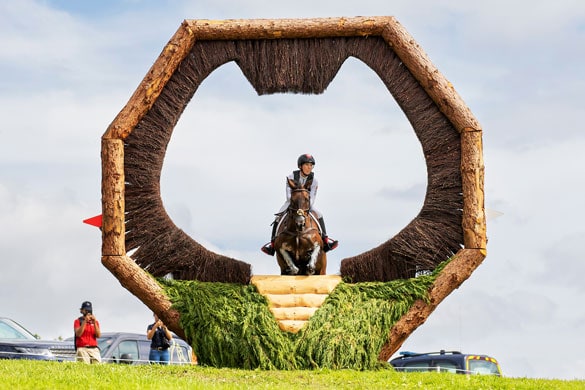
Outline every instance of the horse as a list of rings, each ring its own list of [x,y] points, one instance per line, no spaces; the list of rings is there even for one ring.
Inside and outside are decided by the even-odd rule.
[[[303,186],[291,179],[287,178],[288,184],[291,190],[291,197],[289,206],[279,224],[274,244],[277,260],[281,270],[281,275],[325,275],[326,269],[327,257],[323,249],[323,243],[317,217],[310,209],[310,188],[312,181],[307,181]]]

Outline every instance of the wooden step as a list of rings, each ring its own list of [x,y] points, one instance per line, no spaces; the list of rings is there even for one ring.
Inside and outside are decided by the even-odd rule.
[[[281,330],[296,333],[303,327],[304,327],[310,318],[323,303],[329,294],[337,285],[341,281],[341,277],[336,275],[294,276],[265,275],[256,275],[251,277],[251,283],[255,285],[260,294],[264,295],[267,299],[269,303],[269,308],[275,317]]]

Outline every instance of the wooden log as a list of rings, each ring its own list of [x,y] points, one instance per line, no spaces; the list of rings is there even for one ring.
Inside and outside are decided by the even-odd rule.
[[[270,310],[274,316],[278,321],[285,320],[299,320],[308,321],[312,316],[318,309],[318,307],[286,307],[284,308],[270,308]]]
[[[393,17],[356,17],[348,18],[342,17],[340,18],[281,19],[263,19],[199,20],[186,20],[185,22],[194,33],[198,40],[236,40],[247,39],[316,38],[350,36],[361,36],[380,35],[388,19]]]
[[[414,39],[398,21],[394,18],[388,18],[382,34],[382,36],[400,58],[405,65],[419,82],[431,98],[459,132],[470,130],[480,130],[481,128],[479,123],[452,85],[439,71],[430,60],[427,55]]]
[[[128,102],[108,127],[102,138],[116,138],[125,139],[133,130],[143,117],[150,109],[157,99],[168,81],[175,71],[178,66],[190,51],[195,41],[195,37],[187,22],[183,22],[172,38],[163,49],[157,60],[154,63]]]
[[[124,148],[122,140],[112,139],[102,139],[102,190],[102,256],[122,256],[126,254],[125,245],[125,185],[124,162]]]
[[[429,290],[429,302],[428,304],[421,300],[416,301],[409,311],[398,320],[390,330],[389,341],[383,346],[379,355],[379,361],[386,361],[395,353],[414,330],[424,323],[428,317],[443,300],[463,283],[481,263],[485,257],[485,251],[477,249],[461,249],[454,257],[437,277]]]
[[[294,320],[283,320],[278,322],[279,326],[280,329],[287,332],[296,333],[306,325],[308,321]]]
[[[328,294],[309,294],[311,293],[303,294],[271,294],[267,293],[263,295],[269,300],[269,307],[279,308],[282,307],[320,307],[328,296]]]
[[[341,281],[341,277],[336,275],[294,276],[265,275],[253,275],[250,282],[256,287],[258,291],[266,297],[269,303],[269,307],[277,322],[281,330],[289,332],[296,333],[300,330],[323,303],[329,294]]]
[[[341,281],[341,277],[337,275],[294,276],[264,275],[252,276],[251,281],[256,287],[261,294],[307,294],[329,294]]]
[[[486,221],[484,199],[484,171],[482,139],[482,131],[468,132],[461,133],[461,164],[463,195],[463,216],[462,223],[464,238],[464,246],[468,249],[483,249],[485,254],[487,244]]]
[[[128,256],[102,256],[102,264],[117,278],[121,285],[133,294],[154,312],[174,332],[182,338],[186,338],[184,332],[180,325],[179,319],[180,315],[177,311],[171,308],[172,304],[162,288],[154,278],[147,273]]]

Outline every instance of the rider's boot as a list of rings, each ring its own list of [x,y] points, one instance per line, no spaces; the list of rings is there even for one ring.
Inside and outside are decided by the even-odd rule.
[[[272,256],[275,254],[274,243],[275,242],[271,241],[261,247],[261,251],[270,256]]]
[[[277,221],[276,220],[272,223],[273,229],[272,227],[271,241],[263,246],[261,247],[261,251],[268,255],[272,256],[275,254],[274,241],[276,234],[277,225]]]
[[[338,241],[332,239],[327,236],[325,225],[323,218],[324,217],[322,217],[318,219],[321,228],[321,232],[323,243],[323,252],[327,252],[334,249],[338,246]]]

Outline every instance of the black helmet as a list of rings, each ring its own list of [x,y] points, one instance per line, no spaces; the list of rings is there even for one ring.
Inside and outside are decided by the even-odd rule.
[[[315,161],[314,157],[310,154],[304,154],[298,157],[297,164],[298,168],[299,168],[305,163],[311,163],[314,165],[315,165]]]

